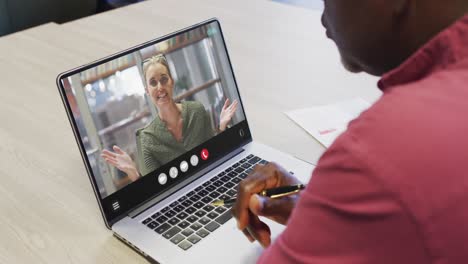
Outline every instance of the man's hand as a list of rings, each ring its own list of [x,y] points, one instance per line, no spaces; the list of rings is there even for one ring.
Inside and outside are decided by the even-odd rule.
[[[300,182],[283,168],[275,163],[271,162],[265,165],[257,165],[251,174],[239,184],[236,203],[233,207],[233,215],[237,220],[238,226],[252,243],[256,239],[263,247],[267,247],[271,243],[270,229],[264,222],[260,221],[259,216],[263,216],[273,220],[281,224],[286,224],[293,209],[297,201],[298,195],[293,195],[277,199],[273,199],[266,197],[262,197],[257,194],[266,189],[299,184]]]

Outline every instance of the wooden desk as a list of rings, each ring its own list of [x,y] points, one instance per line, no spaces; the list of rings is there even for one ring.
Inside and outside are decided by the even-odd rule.
[[[289,120],[282,112],[290,109],[328,103],[358,95],[373,102],[380,94],[375,87],[376,79],[365,75],[347,74],[340,65],[338,54],[333,43],[326,39],[319,21],[320,14],[313,11],[262,0],[250,1],[245,0],[233,1],[223,0],[185,1],[179,0],[165,1],[153,0],[61,25],[50,24],[11,35],[0,39],[0,119],[2,123],[0,130],[0,263],[146,263],[146,261],[112,237],[103,223],[55,83],[55,77],[61,72],[211,17],[218,17],[221,21],[247,113],[255,139],[314,163],[324,150],[315,140]]]

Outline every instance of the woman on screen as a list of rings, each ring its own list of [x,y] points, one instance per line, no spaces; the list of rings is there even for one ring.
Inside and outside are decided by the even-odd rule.
[[[162,55],[156,55],[144,61],[143,66],[143,71],[145,83],[145,91],[158,111],[158,115],[145,127],[138,130],[136,134],[138,155],[137,160],[140,171],[139,173],[131,157],[127,153],[117,146],[113,147],[114,152],[105,149],[101,155],[107,163],[126,173],[132,181],[155,170],[160,166],[174,159],[193,148],[201,144],[215,135],[207,112],[201,103],[194,101],[184,101],[180,103],[176,103],[173,98],[174,82],[166,58]],[[231,105],[227,98],[221,112],[218,129],[220,133],[225,130],[232,117],[237,109],[238,103],[236,99]]]

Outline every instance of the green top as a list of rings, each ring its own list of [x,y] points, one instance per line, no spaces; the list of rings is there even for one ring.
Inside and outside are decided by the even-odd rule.
[[[146,127],[139,129],[136,133],[138,155],[137,160],[140,174],[144,176],[170,161],[199,145],[214,136],[214,132],[211,127],[210,119],[204,107],[201,103],[192,101],[183,101],[181,113],[183,122],[182,135],[182,142],[178,142],[168,130],[166,126],[158,116],[150,123]]]

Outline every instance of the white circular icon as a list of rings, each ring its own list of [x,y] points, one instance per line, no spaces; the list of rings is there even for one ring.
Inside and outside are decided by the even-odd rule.
[[[240,137],[244,137],[245,135],[245,133],[243,129],[240,129],[239,132]]]
[[[197,166],[199,161],[199,160],[198,156],[194,155],[192,155],[190,159],[190,162],[192,166]]]
[[[172,178],[176,178],[178,175],[178,169],[175,167],[171,167],[170,171],[169,172],[169,176]]]
[[[166,184],[167,180],[167,175],[165,173],[161,173],[158,177],[158,182],[162,185]]]
[[[186,172],[187,171],[189,166],[187,162],[186,161],[182,161],[180,164],[180,169],[182,172]]]

